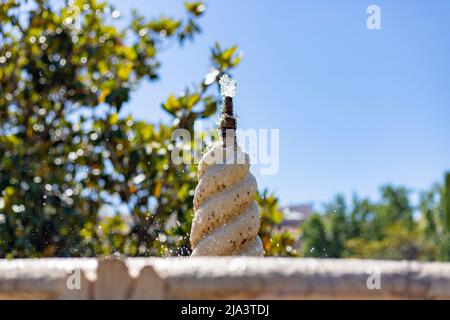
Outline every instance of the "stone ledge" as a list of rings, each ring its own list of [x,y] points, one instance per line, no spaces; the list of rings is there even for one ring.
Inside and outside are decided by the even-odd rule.
[[[125,259],[113,258],[100,259],[88,258],[65,258],[0,260],[0,299],[413,299],[450,299],[450,263],[432,263],[397,261],[338,259],[262,258],[236,257],[199,257],[197,258],[129,258]],[[375,272],[381,275],[381,288],[369,290],[367,286],[367,279]],[[69,290],[73,286],[80,288]]]

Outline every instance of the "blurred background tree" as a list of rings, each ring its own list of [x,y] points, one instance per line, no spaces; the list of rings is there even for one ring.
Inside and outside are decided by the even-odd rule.
[[[279,230],[277,227],[283,220],[283,214],[280,210],[278,204],[278,200],[274,194],[269,194],[268,190],[264,190],[263,192],[257,194],[256,200],[261,210],[261,225],[259,234],[261,238],[266,255],[267,256],[290,256],[294,257],[300,254],[296,248],[296,242],[297,238],[295,233],[286,231]]]
[[[330,242],[327,237],[325,226],[322,217],[318,214],[314,212],[309,218],[302,227],[303,234],[302,235],[303,256],[310,257],[323,258],[327,256],[327,252],[330,246]]]
[[[352,206],[348,207],[343,196],[339,195],[329,203],[325,204],[325,212],[321,214],[313,214],[302,226],[301,242],[303,255],[315,257],[347,257],[358,258],[408,260],[442,260],[449,261],[450,234],[450,227],[447,220],[450,211],[447,206],[450,187],[450,173],[446,173],[443,185],[437,184],[429,191],[422,193],[419,206],[415,209],[411,202],[407,188],[388,185],[380,188],[380,201],[374,202],[354,195]]]

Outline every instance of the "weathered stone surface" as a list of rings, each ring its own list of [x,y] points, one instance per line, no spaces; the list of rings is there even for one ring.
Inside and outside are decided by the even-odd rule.
[[[430,263],[399,261],[354,260],[236,257],[193,257],[181,258],[75,259],[19,259],[10,261],[0,260],[0,299],[24,298],[29,299],[214,299],[218,298],[233,299],[416,299],[450,299],[450,263]],[[370,289],[367,284],[369,277],[380,275],[380,289]],[[74,270],[80,270],[80,290],[68,290],[74,283]]]
[[[420,267],[417,267],[416,276],[412,278],[412,283],[410,287],[411,293],[418,297],[422,292],[426,292],[427,296],[432,299],[450,299],[450,263],[434,263],[432,264],[425,264]]]
[[[109,300],[128,299],[130,296],[133,285],[133,280],[128,271],[128,267],[122,259],[114,258],[100,259],[97,274],[97,278],[94,285],[94,290],[93,299]]]
[[[93,295],[94,281],[89,280],[86,276],[85,273],[82,269],[75,269],[65,277],[65,287],[62,291],[56,298],[66,300],[80,300],[91,299]]]
[[[96,259],[17,259],[9,261],[0,259],[0,299],[62,299],[66,298],[75,299],[89,299],[89,284],[92,282],[85,276],[87,275],[92,279],[96,275],[97,263]],[[80,288],[75,290],[68,290],[66,284],[66,280],[76,270],[80,270]]]

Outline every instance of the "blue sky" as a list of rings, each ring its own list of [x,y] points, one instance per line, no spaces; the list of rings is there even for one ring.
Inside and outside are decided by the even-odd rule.
[[[133,95],[123,112],[151,121],[169,121],[159,105],[167,96],[201,80],[209,69],[209,49],[216,40],[225,46],[237,44],[244,54],[243,62],[233,74],[239,83],[235,105],[241,128],[280,128],[280,171],[275,176],[257,176],[259,186],[276,192],[283,204],[313,201],[316,207],[340,191],[349,197],[353,192],[376,199],[379,185],[390,183],[407,186],[416,191],[428,188],[435,181],[442,180],[443,173],[450,168],[450,1],[264,1],[260,0],[230,1],[207,1],[206,15],[199,20],[203,30],[193,43],[188,43],[182,48],[173,47],[162,54],[161,80],[156,83],[144,83]],[[121,12],[121,20],[129,19],[131,8],[137,8],[141,14],[152,17],[161,15],[178,16],[184,14],[182,1],[142,0],[112,1]],[[381,8],[381,30],[371,31],[366,28],[366,9],[372,3]]]

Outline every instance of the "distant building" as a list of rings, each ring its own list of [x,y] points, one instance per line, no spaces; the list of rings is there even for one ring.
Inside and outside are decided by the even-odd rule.
[[[307,203],[305,204],[301,204],[288,206],[281,209],[284,215],[283,221],[280,223],[279,227],[282,231],[287,230],[297,229],[310,215],[312,213],[313,209],[312,203]]]

